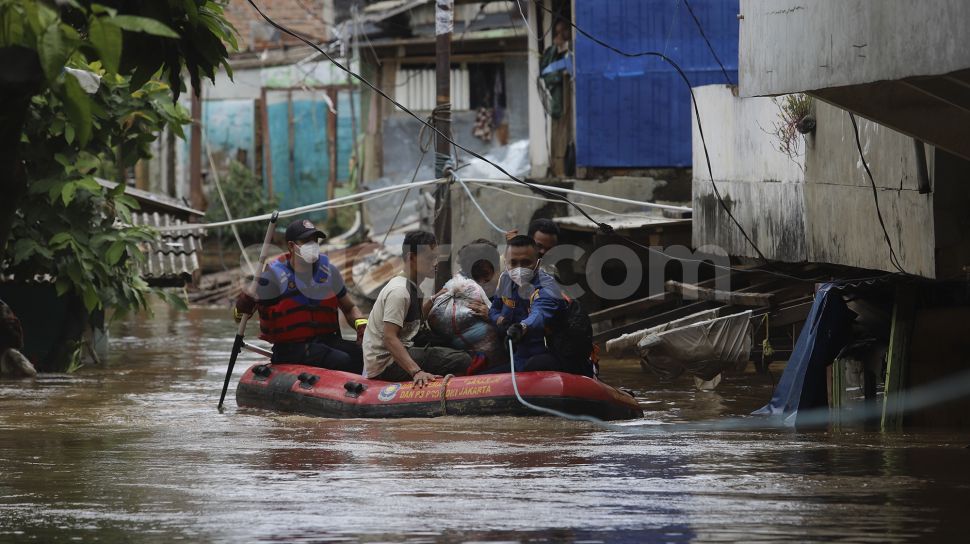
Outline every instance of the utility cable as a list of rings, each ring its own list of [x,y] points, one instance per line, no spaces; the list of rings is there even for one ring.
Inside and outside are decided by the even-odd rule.
[[[410,185],[414,183],[421,166],[426,155],[430,148],[431,143],[430,139],[426,144],[424,140],[424,127],[422,126],[418,136],[418,145],[421,152],[418,162],[413,172],[408,189],[401,202],[390,225],[384,235],[381,245],[385,245],[390,234],[393,230],[404,207],[410,194]]]
[[[614,232],[609,224],[598,222],[581,208],[577,206],[565,197],[539,189],[535,185],[512,174],[503,167],[468,148],[461,145],[393,98],[362,76],[352,71],[314,43],[300,34],[280,24],[265,14],[263,10],[252,0],[246,1],[272,26],[280,31],[296,38],[317,51],[325,57],[339,69],[347,73],[368,87],[402,111],[425,126],[457,148],[463,150],[471,156],[479,159],[492,166],[508,178],[566,203],[576,208],[582,215],[595,224],[605,235]]]
[[[617,234],[611,225],[598,221],[582,208],[566,197],[513,175],[500,165],[459,144],[384,92],[362,76],[351,71],[318,46],[295,32],[277,23],[266,15],[253,0],[246,0],[272,27],[299,39],[320,53],[336,66],[368,87],[402,111],[450,143],[457,149],[462,149],[471,156],[477,158],[490,165],[513,181],[575,208],[582,215],[599,228],[602,233],[615,236],[638,248],[665,256],[663,252],[639,242],[627,236]],[[665,55],[652,51],[629,53],[619,49],[595,37],[543,5],[538,0],[534,0],[536,5],[556,18],[564,21],[577,31],[598,44],[626,57],[654,56],[663,60],[672,66],[688,87],[705,156],[707,170],[711,179],[712,188],[721,206],[756,252],[765,265],[769,265],[767,259],[740,224],[726,204],[714,180],[709,153],[707,147],[697,103],[689,79],[677,63]],[[815,281],[766,269],[743,269],[714,264],[704,260],[677,258],[681,261],[707,263],[717,268],[744,273],[762,273],[801,282]],[[261,220],[270,218],[267,214],[250,220]],[[301,207],[285,213],[293,214],[300,213]]]
[[[528,33],[535,41],[538,47],[539,38],[537,34],[531,27],[521,5],[520,0],[514,0],[514,2],[525,24]]]
[[[220,176],[215,163],[204,127],[200,127],[200,139],[205,149],[208,161],[213,177],[215,186],[227,219],[231,221],[233,219],[232,214],[222,189]],[[243,258],[252,275],[255,276],[256,270],[246,251],[236,224],[231,224],[230,227]],[[206,102],[200,99],[201,103],[205,104]],[[193,120],[194,123],[198,123],[198,120]]]
[[[278,212],[278,218],[286,218],[317,211],[355,205],[409,189],[448,182],[442,178],[395,186],[389,186],[344,196],[312,204]],[[208,229],[253,222],[269,220],[273,214],[262,214],[249,217],[210,223],[198,223],[155,227],[158,231],[169,232],[187,230]]]
[[[855,140],[862,164],[870,182],[878,220],[882,230],[884,238],[889,250],[889,256],[891,264],[901,273],[908,274],[902,267],[891,242],[880,208],[878,197],[877,188],[873,176],[865,158],[860,138],[859,131],[855,117],[852,113],[848,113],[853,129]]]
[[[553,192],[600,199],[601,200],[671,211],[676,212],[690,212],[692,208],[668,204],[663,204],[651,202],[639,201],[623,198],[554,186],[535,184],[531,184],[541,189],[543,193],[548,193]],[[479,178],[465,178],[465,182],[504,185],[517,185],[515,182],[506,180],[485,179]],[[557,198],[556,201],[562,202],[562,198]],[[575,206],[575,203],[569,202]]]
[[[509,230],[497,226],[489,217],[482,208],[466,184],[462,179],[455,177],[455,178],[459,183],[466,193],[473,204],[485,220],[490,226],[501,234],[505,234]]]
[[[683,0],[683,2],[693,19],[698,30],[708,47],[713,57],[720,67],[728,85],[733,85],[733,84],[727,71],[708,38],[698,18],[694,12],[688,0]]]
[[[551,203],[561,203],[561,201],[533,195],[519,193],[509,190],[484,184],[477,184],[480,186],[493,191],[497,191],[517,197],[546,202]],[[618,212],[590,204],[579,202],[580,206],[610,215],[620,217],[626,217],[642,219],[652,217],[644,213],[628,213]]]

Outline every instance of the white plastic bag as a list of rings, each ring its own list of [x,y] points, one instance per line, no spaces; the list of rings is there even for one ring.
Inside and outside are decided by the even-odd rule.
[[[461,275],[456,275],[444,285],[445,292],[435,300],[428,316],[428,323],[431,329],[440,340],[447,342],[446,346],[474,353],[483,353],[490,364],[507,363],[509,358],[503,348],[498,330],[489,322],[474,314],[468,304],[473,300],[487,305],[491,304],[484,290],[474,281]]]

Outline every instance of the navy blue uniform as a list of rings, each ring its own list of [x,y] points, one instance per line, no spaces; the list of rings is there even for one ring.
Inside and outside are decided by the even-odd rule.
[[[554,321],[566,311],[567,305],[560,287],[553,277],[539,269],[528,286],[521,288],[512,281],[507,271],[501,275],[489,313],[490,320],[496,324],[500,317],[504,318],[501,328],[505,329],[512,324],[522,322],[527,328],[526,334],[517,344],[513,355],[517,371],[532,370],[525,365],[530,359],[539,355],[550,355],[545,341],[546,329],[552,326]]]

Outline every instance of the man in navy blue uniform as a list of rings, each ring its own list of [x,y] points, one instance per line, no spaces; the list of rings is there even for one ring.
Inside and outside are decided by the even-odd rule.
[[[489,319],[515,342],[513,357],[516,371],[562,371],[593,376],[592,364],[582,365],[576,368],[567,367],[559,357],[548,349],[546,337],[566,325],[565,320],[569,305],[558,284],[552,276],[541,270],[536,242],[530,236],[516,235],[509,240],[506,258],[507,270],[501,275],[489,314]],[[491,368],[490,372],[503,372],[501,368]]]

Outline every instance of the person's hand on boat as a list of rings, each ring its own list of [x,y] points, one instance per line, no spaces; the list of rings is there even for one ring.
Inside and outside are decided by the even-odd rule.
[[[517,342],[523,338],[528,328],[520,322],[514,324],[509,327],[507,331],[507,335],[513,342]]]
[[[251,316],[254,312],[256,308],[256,303],[255,299],[246,293],[244,292],[239,295],[233,308],[233,318],[237,323],[241,321],[243,315],[247,315]]]
[[[419,388],[423,387],[441,376],[431,374],[422,370],[420,370],[413,375],[413,379],[414,387]]]
[[[488,320],[488,314],[489,308],[483,302],[472,300],[467,303],[468,308],[471,310],[474,315],[484,320]]]

